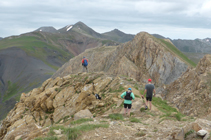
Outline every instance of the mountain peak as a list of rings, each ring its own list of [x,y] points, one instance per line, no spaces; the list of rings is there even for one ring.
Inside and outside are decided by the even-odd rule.
[[[115,30],[112,30],[108,32],[103,33],[103,35],[107,37],[108,39],[113,40],[119,42],[123,42],[121,43],[127,42],[133,39],[134,37],[134,35],[128,34],[127,34],[123,32],[118,29],[113,29]]]
[[[46,32],[51,33],[57,33],[58,32],[54,27],[50,26],[45,26],[41,27],[34,31]]]

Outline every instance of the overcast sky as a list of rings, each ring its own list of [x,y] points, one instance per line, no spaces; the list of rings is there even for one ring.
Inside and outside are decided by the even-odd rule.
[[[138,32],[145,31],[151,33],[156,33],[174,39],[190,39],[211,37],[211,0],[197,0],[199,1],[191,0],[0,0],[0,37],[5,37],[13,35],[19,35],[19,34],[32,31],[42,26],[52,26],[58,29],[70,24],[74,24],[79,21],[81,21],[96,31],[102,33],[112,30],[116,28],[126,33],[137,34]]]

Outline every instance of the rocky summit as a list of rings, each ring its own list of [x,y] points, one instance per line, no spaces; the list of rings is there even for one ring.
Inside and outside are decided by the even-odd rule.
[[[92,72],[96,72],[103,71],[109,74],[118,75],[123,75],[128,76],[137,80],[138,81],[146,82],[147,78],[150,77],[152,78],[156,85],[169,84],[177,79],[181,74],[187,70],[189,64],[180,57],[169,47],[151,35],[142,31],[141,33],[137,34],[133,40],[127,43],[117,46],[113,46],[105,47],[107,46],[87,50],[83,53],[72,59],[60,68],[53,76],[53,78],[60,76],[65,76],[69,74],[77,73],[82,71],[81,60],[84,56],[89,59],[89,64],[88,69]]]

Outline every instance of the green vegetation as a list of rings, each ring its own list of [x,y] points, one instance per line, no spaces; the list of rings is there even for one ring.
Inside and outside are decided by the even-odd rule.
[[[113,41],[109,40],[102,40],[102,45],[109,44],[113,43]]]
[[[138,119],[134,117],[132,117],[131,119],[130,117],[130,122],[140,123],[142,122]]]
[[[185,138],[189,135],[195,132],[193,131],[195,130],[191,130],[189,131],[185,134]]]
[[[192,61],[185,55],[172,44],[171,43],[166,41],[162,39],[157,39],[159,40],[164,44],[166,44],[164,45],[168,47],[168,49],[169,49],[177,55],[187,63],[193,67],[196,67],[196,63],[195,63]]]
[[[93,119],[88,118],[90,119],[84,118],[77,120],[70,123],[71,124],[75,125],[73,124],[79,124],[90,121],[93,121]]]
[[[141,131],[137,133],[136,132],[136,136],[141,137],[146,135],[147,134],[142,131]]]
[[[115,113],[117,114],[110,114],[109,117],[110,118],[114,120],[123,120],[124,118],[122,114]]]
[[[142,98],[138,95],[133,95],[137,98]]]
[[[55,91],[60,92],[62,89],[63,88],[55,88]]]
[[[123,86],[121,85],[120,84],[119,89],[113,91],[116,92],[121,92],[125,90]]]
[[[12,83],[11,81],[8,81],[8,88],[6,92],[6,93],[3,98],[3,102],[4,102],[12,97],[18,93],[18,87],[16,83]]]
[[[74,140],[76,140],[78,136],[80,136],[82,132],[90,131],[95,129],[97,128],[104,127],[102,128],[107,128],[110,126],[107,124],[84,124],[86,125],[82,125],[72,128],[66,128],[63,126],[59,126],[51,127],[50,130],[49,135],[51,136],[55,134],[53,130],[57,130],[61,129],[63,134],[65,134],[67,137],[67,139]]]
[[[31,36],[23,35],[16,37],[12,37],[1,40],[0,45],[1,46],[0,49],[3,49],[13,47],[17,47],[23,50],[30,56],[40,59],[46,64],[56,70],[58,69],[58,67],[50,64],[50,63],[47,62],[47,57],[49,56],[53,56],[57,55],[57,58],[62,61],[65,62],[70,58],[74,56],[60,47],[55,46],[48,42],[51,42],[49,41],[44,37],[43,37],[41,33],[32,33],[36,35],[35,36]],[[49,36],[47,37],[51,38],[51,36]]]
[[[152,104],[158,108],[158,109],[164,113],[166,113],[162,116],[160,117],[164,119],[162,120],[167,119],[175,119],[179,121],[181,121],[183,116],[184,117],[186,116],[181,113],[177,111],[177,109],[172,107],[168,105],[166,101],[161,99],[161,98],[154,97],[152,103]]]

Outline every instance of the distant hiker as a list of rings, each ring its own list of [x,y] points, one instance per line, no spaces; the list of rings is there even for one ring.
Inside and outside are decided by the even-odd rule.
[[[87,59],[84,57],[83,56],[82,63],[83,68],[82,72],[86,72],[84,71],[88,72],[88,67],[87,69],[88,63],[88,59]]]
[[[100,98],[99,94],[95,94],[96,99],[97,99],[101,100],[101,96]]]
[[[142,95],[142,97],[143,99],[146,93],[146,104],[144,105],[146,105],[145,109],[147,110],[148,106],[147,107],[148,104],[148,100],[150,105],[150,111],[151,109],[151,104],[153,93],[154,91],[154,98],[156,93],[155,94],[155,90],[154,85],[150,82],[153,80],[149,79],[148,80],[148,84],[145,85],[145,88],[144,95]]]
[[[132,104],[132,100],[136,99],[135,98],[134,94],[133,93],[131,88],[128,88],[128,91],[125,91],[125,92],[121,94],[121,98],[122,98],[126,99],[124,101],[124,110],[125,108],[124,113],[125,117],[128,112],[128,116],[130,116],[130,112]]]

